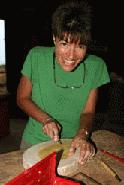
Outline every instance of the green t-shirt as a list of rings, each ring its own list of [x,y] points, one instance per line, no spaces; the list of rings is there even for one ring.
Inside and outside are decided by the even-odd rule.
[[[91,90],[109,82],[110,81],[106,65],[103,60],[99,57],[94,55],[87,55],[86,59],[82,62],[80,64],[73,72],[66,72],[61,68],[59,64],[55,62],[55,68],[54,70],[53,59],[54,47],[43,47],[39,46],[32,49],[30,51],[26,58],[26,60],[23,65],[22,74],[30,79],[32,83],[32,100],[40,107],[60,123],[62,127],[61,138],[70,138],[74,137],[79,127],[80,119],[80,115],[84,107],[87,100],[89,94]],[[41,142],[50,140],[50,138],[42,133],[42,124],[33,119],[29,117],[29,119],[23,134],[23,140],[31,144],[36,144]],[[61,88],[67,86],[72,87],[70,86],[79,87],[81,88]]]

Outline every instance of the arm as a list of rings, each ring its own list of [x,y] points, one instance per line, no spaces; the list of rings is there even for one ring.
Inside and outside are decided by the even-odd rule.
[[[80,127],[78,132],[77,135],[79,134],[83,135],[81,136],[85,138],[86,136],[87,138],[88,132],[89,134],[92,128],[92,125],[95,113],[95,108],[98,96],[98,89],[93,89],[90,93],[84,109],[81,114],[80,119]]]
[[[78,161],[80,164],[84,164],[87,160],[93,156],[94,156],[95,152],[95,148],[94,147],[87,139],[89,135],[90,130],[91,132],[92,124],[95,112],[95,107],[97,99],[98,94],[98,90],[96,89],[95,89],[90,92],[90,93],[84,109],[81,114],[80,119],[80,127],[76,135],[72,141],[72,142],[69,155],[71,155],[75,152],[77,148],[80,148],[80,153]]]
[[[32,90],[32,84],[28,77],[24,76],[22,76],[20,80],[20,82],[17,89],[17,105],[25,112],[31,117],[41,123],[44,123],[45,125],[44,124],[45,129],[45,133],[50,136],[50,137],[54,139],[54,135],[55,136],[57,136],[57,137],[55,137],[58,141],[58,131],[59,133],[60,128],[58,124],[56,124],[52,118],[50,119],[49,120],[50,116],[35,104],[35,102],[33,102],[31,98]],[[47,118],[48,120],[50,122],[46,122]],[[46,124],[47,123],[53,123],[51,124]]]
[[[22,110],[28,114],[28,116],[29,116],[35,119],[39,122],[43,122],[48,116],[45,112],[42,111],[44,110],[42,110],[33,102],[31,98],[32,88],[32,84],[30,80],[25,76],[22,76],[20,80],[20,82],[17,89],[17,104]]]

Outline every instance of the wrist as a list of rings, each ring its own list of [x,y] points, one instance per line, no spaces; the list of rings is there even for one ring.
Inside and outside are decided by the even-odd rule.
[[[49,123],[54,121],[54,119],[50,117],[46,117],[48,118],[45,118],[42,122],[44,126]]]
[[[88,139],[89,137],[89,131],[86,129],[84,128],[79,130],[79,134],[82,138],[83,139]]]

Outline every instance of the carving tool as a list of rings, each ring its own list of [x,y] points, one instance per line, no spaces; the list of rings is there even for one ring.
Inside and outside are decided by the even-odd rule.
[[[60,144],[62,144],[62,141],[59,139],[57,142]]]

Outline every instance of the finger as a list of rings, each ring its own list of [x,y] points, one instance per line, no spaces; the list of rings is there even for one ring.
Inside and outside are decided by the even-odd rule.
[[[47,135],[47,131],[46,127],[43,127],[42,130],[45,135]]]
[[[59,129],[56,123],[52,125],[53,139],[55,141],[57,141],[59,138]]]
[[[44,127],[43,126],[42,130],[45,135],[46,133]]]
[[[46,136],[47,134],[52,140],[53,138],[53,134],[52,127],[50,125],[49,123],[49,125],[45,125],[43,128],[43,132]]]
[[[92,158],[95,154],[95,148],[90,144],[91,145],[87,145],[87,150],[86,148],[85,152],[84,157],[81,151],[80,155],[79,162],[81,164],[83,164],[87,162],[92,159]]]
[[[85,164],[89,160],[88,154],[85,155],[84,157],[80,156],[80,158],[78,159],[78,161],[82,165]],[[87,153],[87,152],[86,152]]]
[[[59,141],[59,136],[55,136],[54,134],[53,139],[55,142]]]
[[[87,143],[85,143],[81,146],[80,151],[80,155],[78,161],[80,164],[84,164],[88,159],[91,154],[91,148],[89,144]]]
[[[48,124],[46,124],[43,128],[43,133],[46,134],[52,139],[56,142],[59,140],[59,132],[61,128],[62,127],[58,126],[60,125],[53,122],[52,122]]]
[[[90,158],[91,156],[91,159],[94,155],[95,156],[96,151],[94,147],[92,145],[92,150]]]
[[[59,135],[60,127],[59,129],[58,125],[55,125],[53,128],[53,139],[56,143],[59,139]]]
[[[48,134],[52,140],[54,137],[54,133],[52,129],[48,129]]]
[[[80,153],[78,161],[80,164],[84,164],[86,160],[88,153],[87,155],[87,150],[84,150],[80,151]]]

